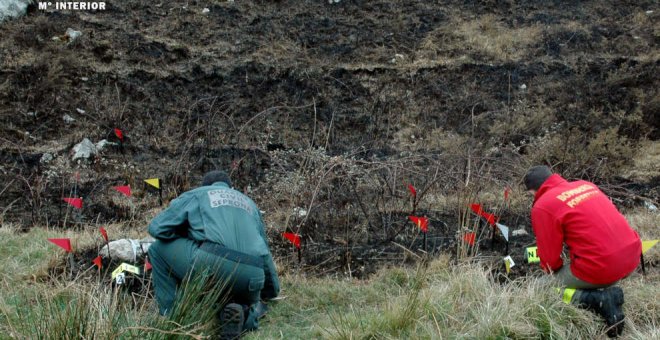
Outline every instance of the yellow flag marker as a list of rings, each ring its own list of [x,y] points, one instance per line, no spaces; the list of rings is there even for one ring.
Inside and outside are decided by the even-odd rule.
[[[537,254],[537,247],[530,247],[526,248],[528,263],[539,263],[540,261],[540,259]]]
[[[160,189],[160,179],[158,178],[150,178],[152,179],[148,179],[144,180],[146,183],[158,189]]]
[[[505,265],[507,274],[510,273],[511,269],[511,267],[515,266],[515,263],[511,257],[512,256],[508,256],[504,258]]]
[[[646,253],[646,252],[659,242],[660,240],[650,240],[648,241],[642,241],[642,254]]]

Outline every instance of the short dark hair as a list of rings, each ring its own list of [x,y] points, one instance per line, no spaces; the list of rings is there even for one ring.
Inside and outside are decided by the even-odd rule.
[[[540,166],[535,166],[530,168],[527,172],[524,178],[524,184],[527,190],[538,190],[542,184],[546,181],[546,179],[552,175],[552,171],[549,167],[542,165],[538,165]]]
[[[210,171],[205,174],[202,180],[201,186],[207,186],[217,182],[223,182],[227,184],[231,187],[232,184],[229,176],[226,172],[218,170],[213,170],[215,171]]]

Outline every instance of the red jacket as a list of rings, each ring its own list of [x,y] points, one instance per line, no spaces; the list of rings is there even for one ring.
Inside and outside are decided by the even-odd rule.
[[[638,234],[634,231],[605,194],[599,190],[595,184],[585,181],[568,182],[556,173],[547,179],[536,193],[531,214],[533,229],[537,239],[538,253],[541,260],[540,264],[545,271],[557,271],[563,266],[561,255],[564,243],[568,246],[570,257],[570,267],[573,274],[583,281],[594,284],[608,284],[618,281],[632,272],[639,265],[641,250],[641,242]]]

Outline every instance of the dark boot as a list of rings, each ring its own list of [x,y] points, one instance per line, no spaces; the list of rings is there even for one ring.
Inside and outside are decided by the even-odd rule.
[[[621,308],[623,304],[624,300],[623,292],[620,287],[610,287],[605,289],[589,290],[582,290],[576,302],[580,307],[587,309],[599,315],[605,320],[608,327],[607,335],[610,337],[616,337],[622,333],[624,326],[624,315]]]
[[[227,304],[221,312],[220,319],[221,328],[220,339],[224,340],[228,340],[239,339],[241,334],[243,330],[244,316],[243,307],[240,305],[235,303]]]

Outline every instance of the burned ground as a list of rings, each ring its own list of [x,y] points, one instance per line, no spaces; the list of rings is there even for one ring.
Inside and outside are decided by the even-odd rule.
[[[292,1],[152,3],[140,1],[109,2],[106,12],[32,11],[25,17],[0,25],[0,136],[2,222],[30,227],[48,225],[66,228],[120,222],[128,228],[143,228],[158,204],[158,194],[148,189],[141,180],[154,177],[163,179],[165,201],[196,185],[204,171],[214,168],[228,168],[237,187],[253,197],[264,213],[275,254],[293,270],[362,277],[384,264],[398,263],[422,254],[421,235],[407,219],[412,207],[406,184],[411,182],[420,192],[417,213],[430,217],[429,252],[458,252],[462,232],[478,231],[480,244],[474,255],[501,257],[504,245],[499,235],[491,251],[490,229],[465,211],[472,200],[501,215],[504,224],[530,231],[527,213],[530,203],[517,185],[529,164],[547,163],[569,178],[586,178],[601,184],[622,208],[659,202],[657,174],[642,179],[624,176],[643,140],[658,140],[658,14],[655,2],[589,2],[529,1],[519,4],[497,1],[455,1],[442,4],[404,1]],[[108,147],[90,160],[71,162],[70,149],[84,138],[119,142],[112,129],[121,128],[127,136],[122,147]],[[280,235],[286,229],[303,235],[302,261],[299,265],[296,252]],[[77,213],[62,205],[61,197],[75,195],[85,198],[84,211]],[[512,239],[510,250],[516,262],[533,238]],[[127,201],[108,187],[126,184],[133,186],[135,197]],[[73,42],[53,41],[70,27],[84,34]],[[512,202],[505,203],[500,195],[506,186],[514,187]],[[64,114],[76,119],[66,124]],[[55,158],[44,162],[45,153]]]

